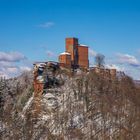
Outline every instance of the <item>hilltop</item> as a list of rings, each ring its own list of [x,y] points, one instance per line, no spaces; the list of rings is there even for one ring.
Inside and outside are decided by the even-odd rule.
[[[27,72],[16,78],[6,80],[1,78],[0,83],[0,107],[1,111],[0,122],[0,134],[2,140],[8,140],[12,139],[17,140],[21,139],[26,140],[78,140],[105,140],[103,139],[112,140],[122,139],[133,140],[131,139],[138,140],[140,137],[140,132],[139,134],[140,126],[140,104],[139,100],[140,96],[140,87],[136,86],[131,78],[124,76],[111,80],[98,74],[94,72],[82,72],[73,76],[70,75],[68,71],[60,70],[57,76],[58,80],[61,81],[61,85],[47,88],[46,92],[37,98],[34,97],[33,84],[33,77],[32,72]]]

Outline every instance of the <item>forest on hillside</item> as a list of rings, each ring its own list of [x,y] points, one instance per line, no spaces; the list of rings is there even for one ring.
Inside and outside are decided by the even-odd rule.
[[[112,79],[107,78],[109,77],[104,77],[96,73],[92,72],[87,73],[83,72],[79,75],[71,76],[66,72],[60,72],[57,77],[59,80],[63,81],[61,86],[57,86],[48,88],[47,91],[38,98],[34,98],[33,94],[33,90],[32,81],[33,77],[31,73],[25,73],[20,76],[16,78],[6,80],[1,78],[0,83],[0,139],[5,140],[139,140],[140,138],[140,87],[134,83],[130,77],[126,76],[122,76],[118,78]]]

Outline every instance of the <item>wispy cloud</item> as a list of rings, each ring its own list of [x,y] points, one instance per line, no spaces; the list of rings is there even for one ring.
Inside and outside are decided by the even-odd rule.
[[[140,63],[136,57],[132,55],[127,54],[123,54],[119,53],[117,55],[118,59],[118,62],[121,64],[126,64],[136,66],[140,66]]]
[[[116,64],[106,64],[105,67],[111,69],[116,69],[118,71],[124,71],[124,67],[119,66]]]
[[[89,54],[91,57],[95,57],[97,54],[97,52],[92,49],[89,49]]]
[[[18,72],[18,67],[14,66],[16,67],[8,67],[6,68],[6,72],[9,73],[14,74]]]
[[[8,79],[6,78],[10,78],[9,77],[5,72],[0,71],[0,77]]]
[[[26,56],[19,52],[0,52],[0,77],[11,78],[9,77],[14,77],[20,74],[25,71],[29,71],[31,70],[31,66],[29,66],[29,64],[27,62],[28,60]]]
[[[56,54],[53,52],[48,50],[47,52],[46,50],[47,57],[56,57]]]
[[[22,54],[18,52],[0,52],[0,61],[5,62],[3,61],[10,62],[18,62],[27,58]]]
[[[106,61],[107,59],[106,63],[106,67],[111,68],[115,68],[119,71],[123,71],[128,75],[134,78],[135,79],[140,80],[140,62],[139,58],[134,55],[132,55],[125,53],[117,53],[111,57],[108,58],[107,56]]]
[[[50,28],[56,24],[53,22],[46,22],[38,25],[37,26],[37,27],[44,28]]]
[[[20,66],[19,69],[21,72],[30,71],[31,71],[31,67],[27,66]]]

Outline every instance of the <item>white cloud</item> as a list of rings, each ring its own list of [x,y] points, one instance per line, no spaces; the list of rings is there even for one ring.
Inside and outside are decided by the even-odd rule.
[[[18,67],[14,66],[15,67],[2,67],[0,70],[0,77],[10,78],[11,77],[15,77],[18,73],[19,71]]]
[[[139,66],[140,64],[140,63],[136,57],[128,54],[123,54],[119,53],[117,54],[118,60],[118,62],[124,64],[122,63],[126,64]]]
[[[6,78],[6,79],[10,77],[5,73],[2,71],[0,71],[0,78],[3,77],[1,78]]]
[[[22,66],[19,68],[21,72],[30,71],[31,71],[31,67],[26,66]]]
[[[106,64],[105,67],[109,69],[116,69],[118,71],[124,71],[124,67],[118,66],[120,65],[112,64]]]
[[[14,74],[18,72],[18,68],[16,67],[8,67],[7,69],[6,67],[6,72],[9,73],[10,73]]]
[[[3,62],[18,62],[25,59],[27,58],[22,54],[18,52],[0,52],[0,61]]]
[[[115,68],[119,71],[122,71],[129,76],[130,76],[134,79],[140,79],[140,62],[139,60],[136,56],[128,54],[118,53],[117,54],[109,58],[107,57],[106,61],[107,59],[106,66],[109,68]]]
[[[17,76],[21,74],[21,73],[25,71],[29,71],[31,70],[30,65],[31,67],[31,62],[22,54],[19,52],[0,52],[0,77],[4,77],[8,78]]]
[[[56,54],[53,52],[48,50],[47,52],[46,50],[47,57],[56,57]]]
[[[0,66],[3,67],[8,67],[12,66],[13,62],[1,61],[0,62]]]
[[[53,26],[54,26],[54,22],[44,22],[46,23],[39,24],[38,27],[45,28],[49,28]]]
[[[89,54],[91,57],[95,57],[97,55],[97,51],[96,53],[93,49],[89,49]]]

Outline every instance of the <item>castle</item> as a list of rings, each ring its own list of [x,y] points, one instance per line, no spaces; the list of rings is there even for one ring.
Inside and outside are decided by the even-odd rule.
[[[65,52],[61,53],[58,58],[59,60],[59,66],[71,69],[83,68],[89,71],[93,71],[99,74],[109,78],[112,77],[110,78],[115,78],[117,73],[116,69],[110,69],[98,67],[99,66],[93,67],[89,67],[89,61],[88,56],[89,58],[88,54],[89,56],[88,46],[86,45],[79,44],[78,38],[66,38],[65,41]]]
[[[60,66],[63,66],[69,68],[87,68],[89,67],[88,52],[88,46],[86,45],[79,44],[78,39],[76,38],[66,38],[65,40],[66,44],[65,45],[65,50],[66,48],[65,52],[61,53],[59,56],[59,62]]]
[[[61,53],[58,58],[59,60],[59,62],[50,61],[44,62],[40,62],[34,63],[34,87],[35,93],[37,93],[43,91],[43,89],[53,85],[58,85],[59,83],[57,80],[56,75],[56,71],[59,69],[64,68],[68,69],[73,73],[74,71],[75,75],[79,69],[84,70],[87,72],[93,71],[94,72],[97,74],[101,75],[103,77],[111,79],[115,79],[117,75],[117,73],[116,69],[109,69],[102,67],[98,66],[94,67],[89,67],[88,50],[88,46],[79,44],[78,39],[76,38],[66,38],[65,43],[66,41],[65,48],[65,52]]]

